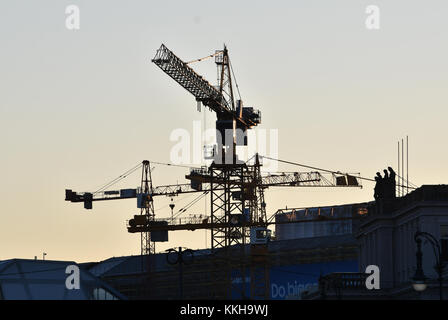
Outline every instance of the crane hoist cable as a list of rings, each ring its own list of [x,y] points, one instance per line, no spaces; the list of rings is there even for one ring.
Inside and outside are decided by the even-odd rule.
[[[213,57],[221,53],[223,51],[216,51],[216,52],[212,54],[205,57],[193,60],[186,62],[187,65],[193,63],[202,61]]]
[[[164,163],[160,162],[150,161],[151,164],[163,165],[167,166],[178,167],[186,168],[201,169],[200,167],[189,166],[185,165],[180,165],[169,163]]]
[[[400,176],[401,175],[396,174],[397,177],[401,179],[403,179],[401,180],[405,183],[407,182],[412,186],[410,187],[409,188],[413,187],[413,189],[417,188],[417,186],[413,183],[405,178]]]
[[[251,160],[255,158],[256,155],[253,155],[252,157],[248,159],[248,160],[244,163],[249,164]]]
[[[194,205],[201,200],[204,196],[208,194],[208,191],[207,191],[200,195],[185,206],[178,211],[174,216],[174,218],[180,217],[179,216],[183,213],[184,213],[188,210]]]
[[[335,174],[344,175],[348,173],[343,173],[339,171],[336,171],[325,169],[320,168],[306,165],[284,160],[282,160],[260,155],[260,157],[271,160],[284,163],[298,166],[319,171]],[[357,177],[364,180],[372,181],[376,181],[373,179],[361,177]]]
[[[176,205],[180,203],[186,202],[185,201],[190,199],[194,196],[196,196],[196,193],[192,193],[185,195],[180,194],[177,196],[183,196],[182,198],[176,201]],[[169,207],[165,204],[165,205],[155,209],[155,211],[159,212],[160,211]]]
[[[214,53],[205,57],[193,60],[186,62],[187,65],[194,63],[203,61],[213,57],[223,52],[222,50],[219,50]],[[232,64],[231,63],[230,58],[228,58],[229,60],[230,69],[234,80],[235,80],[235,84],[238,94],[240,100],[241,100],[241,96],[239,88],[236,77],[235,76]]]
[[[140,161],[138,164],[117,177],[109,182],[105,184],[100,187],[95,191],[92,193],[95,194],[101,192],[114,185],[134,172],[142,167],[142,163]],[[151,164],[170,166],[176,167],[200,169],[199,167],[195,167],[182,165],[178,165],[169,163],[156,162],[150,161]],[[154,171],[155,167],[151,167],[151,171]]]
[[[182,208],[177,211],[173,216],[173,218],[177,218],[178,217],[182,214],[186,212],[188,210],[194,205],[201,200],[204,196],[208,194],[208,191],[206,191],[204,192],[194,199],[189,203]]]
[[[137,170],[141,168],[142,164],[140,161],[137,165],[126,171],[122,174],[118,176],[118,177],[107,183],[98,189],[94,192],[92,193],[95,194],[103,191],[107,188],[117,183],[121,180],[125,178]]]
[[[239,88],[236,77],[235,76],[232,64],[230,58],[228,58],[231,72],[232,72],[232,75],[235,81],[235,85],[238,93],[239,99],[242,100]]]
[[[131,174],[135,172],[139,169],[141,168],[141,164],[140,164],[135,167],[127,171],[105,185],[94,192],[94,194],[97,193],[101,192],[115,184],[127,177]]]
[[[188,210],[191,206],[193,204],[200,199],[203,195],[204,194],[199,194],[201,195],[197,196],[192,200],[181,208],[177,210],[177,212],[172,216],[175,218],[176,218],[181,214]]]

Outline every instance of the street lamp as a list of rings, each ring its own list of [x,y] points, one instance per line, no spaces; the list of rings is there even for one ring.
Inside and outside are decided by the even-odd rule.
[[[174,202],[173,204],[173,200],[171,197],[171,204],[170,202],[169,206],[171,210],[171,223],[174,224],[174,219],[173,210],[175,206]]]
[[[183,250],[183,248],[179,246],[178,250],[172,248],[165,250],[167,254],[166,257],[167,264],[174,265],[178,264],[179,276],[179,297],[181,301],[183,298],[183,264],[187,265],[191,263],[193,259],[194,254],[193,250],[189,249]]]
[[[413,282],[413,288],[419,292],[424,291],[427,287],[427,279],[423,272],[422,263],[422,252],[421,248],[422,238],[426,238],[432,246],[436,261],[436,263],[434,267],[438,275],[439,287],[439,292],[440,300],[444,299],[443,298],[443,273],[445,265],[442,259],[441,247],[437,239],[432,235],[426,232],[421,232],[419,231],[414,234],[414,239],[417,245],[417,251],[416,255],[417,265],[416,271],[414,277],[412,278]]]
[[[424,274],[422,267],[422,257],[421,244],[422,240],[416,234],[414,237],[415,241],[417,244],[417,249],[416,258],[417,266],[415,274],[413,278],[412,277],[413,283],[413,287],[417,292],[421,292],[425,290],[427,286],[426,281],[427,278]]]

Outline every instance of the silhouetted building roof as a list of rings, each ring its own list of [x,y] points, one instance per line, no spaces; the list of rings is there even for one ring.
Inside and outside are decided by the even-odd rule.
[[[31,260],[23,259],[13,259],[0,262],[0,299],[11,300],[106,300],[127,299],[123,295],[111,287],[106,283],[89,272],[80,268],[80,289],[68,289],[66,286],[66,279],[72,272],[66,273],[67,266],[72,265],[78,266],[75,262],[65,261]]]

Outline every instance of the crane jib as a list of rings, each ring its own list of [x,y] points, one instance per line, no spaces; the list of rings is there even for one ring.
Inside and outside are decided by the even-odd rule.
[[[242,112],[239,110],[232,110],[222,93],[196,72],[164,45],[158,49],[152,62],[194,96],[196,100],[209,108],[217,114],[218,118],[230,118],[236,120],[239,127],[248,128],[255,126],[259,123],[259,113],[254,112],[253,108],[243,108]]]

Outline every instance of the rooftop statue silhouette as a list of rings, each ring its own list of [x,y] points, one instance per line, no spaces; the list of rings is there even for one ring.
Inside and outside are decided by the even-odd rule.
[[[382,181],[383,179],[380,173],[378,172],[377,171],[375,178],[376,184],[374,190],[374,197],[376,201],[380,199],[382,196]]]
[[[387,181],[388,181],[389,177],[388,172],[386,169],[383,170],[384,174],[384,180]]]
[[[396,198],[395,192],[396,186],[396,174],[394,170],[389,166],[388,169],[384,169],[384,178],[379,171],[377,172],[375,178],[376,184],[374,190],[374,197],[376,201],[384,199],[388,199],[388,200]]]
[[[390,193],[389,196],[391,198],[396,198],[396,174],[392,167],[388,167],[389,173],[389,184],[388,189]]]

